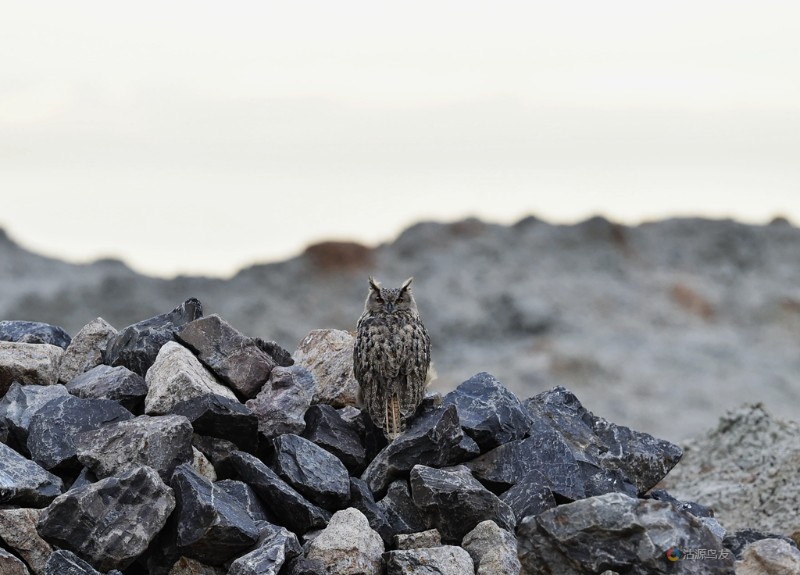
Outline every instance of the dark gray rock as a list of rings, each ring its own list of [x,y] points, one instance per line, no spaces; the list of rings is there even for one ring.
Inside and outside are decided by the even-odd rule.
[[[350,477],[350,498],[348,506],[355,508],[362,512],[367,519],[371,528],[379,534],[387,546],[392,542],[394,531],[386,516],[384,510],[375,502],[372,494],[364,481],[354,477]]]
[[[266,510],[258,498],[254,490],[247,484],[241,481],[227,479],[215,482],[214,485],[225,492],[238,502],[239,506],[245,510],[254,522],[266,521],[273,522],[276,520]]]
[[[432,525],[438,529],[445,543],[460,543],[464,536],[479,523],[486,520],[492,520],[505,529],[513,531],[516,525],[514,513],[508,505],[474,479],[467,468],[462,466],[446,469],[437,469],[417,464],[411,471],[410,478],[412,498],[415,504],[429,519]]]
[[[74,439],[78,461],[100,478],[121,474],[129,470],[145,465],[155,469],[165,482],[169,481],[176,467],[193,460],[192,443],[192,428],[186,417],[175,415],[154,417],[143,415],[133,419],[107,425],[95,430],[77,433]]]
[[[357,426],[351,422],[346,422],[336,409],[326,404],[318,404],[310,407],[305,414],[305,429],[302,436],[336,456],[347,468],[352,474],[360,474],[366,466],[366,452],[359,436]]]
[[[302,556],[299,556],[287,562],[281,574],[282,575],[329,575],[328,571],[320,560],[314,559],[308,559]]]
[[[580,461],[579,459],[578,463],[581,473],[585,495],[587,497],[595,496],[615,492],[623,493],[632,497],[637,497],[638,491],[635,485],[631,484],[620,470],[616,469],[606,469],[587,461]]]
[[[413,501],[408,484],[405,480],[400,479],[391,483],[384,498],[377,502],[378,507],[382,510],[392,530],[392,535],[414,533],[427,530],[429,526],[427,519]]]
[[[663,489],[654,489],[647,494],[647,498],[671,503],[680,509],[688,512],[697,517],[713,517],[715,512],[711,508],[695,502],[678,500]]]
[[[150,543],[164,526],[175,505],[175,501],[171,491],[161,480],[158,474],[150,467],[141,467],[130,471],[119,477],[110,477],[82,488],[69,491],[54,501],[42,513],[37,526],[40,535],[51,544],[72,551],[102,571],[115,568],[124,569],[146,550]]]
[[[97,482],[98,478],[92,471],[85,467],[83,467],[69,488],[70,489],[75,489],[89,485]]]
[[[258,419],[247,407],[236,400],[214,394],[206,394],[177,403],[172,407],[171,413],[184,416],[188,418],[197,434],[222,438],[231,441],[243,450],[250,451],[255,449],[258,441]]]
[[[278,575],[285,562],[295,557],[302,555],[302,548],[295,535],[283,527],[268,524],[261,527],[262,531],[256,549],[238,558],[231,563],[226,575]]]
[[[235,474],[229,459],[231,454],[238,450],[237,446],[231,442],[220,438],[204,436],[194,434],[192,440],[192,445],[211,462],[217,475],[218,479],[232,478]]]
[[[66,349],[59,367],[59,382],[68,383],[81,374],[98,365],[102,364],[104,352],[109,343],[117,334],[117,330],[103,319],[99,317],[83,327],[72,340]]]
[[[678,546],[683,549],[701,549],[722,551],[721,542],[694,516],[675,508],[672,504],[650,500],[635,499],[620,493],[612,493],[569,503],[523,520],[517,531],[519,555],[523,568],[528,575],[549,574],[577,575],[611,570],[632,575],[653,575],[674,573],[676,565],[665,557],[671,546]],[[727,559],[707,558],[702,561],[680,560],[680,572],[688,574],[733,574],[733,554]]]
[[[731,552],[737,560],[741,560],[747,547],[754,542],[766,539],[779,539],[784,541],[797,548],[797,543],[791,538],[778,534],[762,532],[754,529],[741,529],[725,536],[723,540],[723,546]]]
[[[531,426],[531,436],[525,439],[508,442],[465,464],[480,481],[494,489],[502,491],[516,484],[532,471],[539,471],[546,477],[552,492],[566,498],[572,500],[581,498],[585,495],[581,473],[571,448],[557,431],[539,418],[533,418]]]
[[[534,470],[501,495],[500,499],[510,506],[515,516],[517,526],[527,515],[535,515],[557,506],[554,498],[547,479],[540,471]]]
[[[14,382],[24,385],[55,385],[58,380],[58,367],[64,352],[60,347],[47,344],[40,344],[0,341],[0,396],[4,395]]]
[[[350,491],[349,476],[347,470],[340,460],[327,451],[308,440],[293,434],[285,434],[273,439],[275,453],[273,467],[280,477],[295,489],[314,503],[330,510],[343,508],[349,498]]]
[[[440,547],[391,551],[384,554],[387,575],[423,574],[428,575],[474,575],[474,565],[470,556],[464,549],[454,546],[442,546]]]
[[[177,526],[176,544],[180,554],[210,565],[221,565],[226,561],[240,554],[258,541],[259,531],[254,521],[236,499],[200,475],[189,464],[183,464],[176,469],[170,482],[175,496],[175,522]]]
[[[28,454],[27,443],[28,435],[31,419],[42,407],[55,398],[67,396],[67,390],[61,385],[22,385],[14,382],[0,402],[0,422],[3,422],[13,438],[21,453]]]
[[[16,320],[10,321],[0,321],[0,341],[40,344],[48,344],[57,346],[66,349],[71,342],[71,338],[63,328],[45,323],[29,321],[20,321]]]
[[[44,575],[103,575],[95,569],[88,563],[77,556],[73,553],[67,550],[60,549],[53,552],[48,559],[45,568]]]
[[[300,365],[290,367],[277,367],[272,370],[270,377],[256,397],[246,402],[247,407],[251,409],[258,419],[259,431],[268,440],[286,433],[301,434],[306,426],[304,416],[312,401],[314,390],[314,380],[310,371]]]
[[[443,398],[443,405],[453,405],[457,406],[460,423],[466,434],[473,438],[484,452],[510,441],[524,438],[530,426],[530,417],[519,399],[507,389],[492,375],[482,372],[464,382]]]
[[[193,321],[176,330],[175,337],[195,353],[203,364],[207,367],[222,381],[237,392],[240,396],[248,399],[255,397],[269,377],[271,371],[276,365],[275,361],[257,345],[253,339],[240,333],[218,315],[214,314]]]
[[[60,495],[63,487],[62,480],[16,452],[4,444],[0,444],[0,503],[11,503],[24,506],[41,507],[48,505],[54,498]]]
[[[122,366],[116,367],[105,365],[99,365],[79,375],[66,384],[66,389],[75,396],[86,399],[105,399],[115,401],[133,413],[141,411],[148,389],[143,377]]]
[[[257,346],[268,355],[270,356],[277,366],[284,367],[288,367],[293,365],[294,361],[290,352],[282,347],[277,343],[273,341],[267,341],[258,337],[254,337],[253,339]]]
[[[324,527],[330,518],[330,514],[323,509],[313,504],[285,482],[260,460],[249,454],[240,451],[236,451],[230,455],[230,462],[237,475],[254,489],[269,511],[280,520],[282,524],[295,533],[301,535],[314,528]]]
[[[391,481],[406,474],[417,464],[439,467],[450,461],[453,450],[457,448],[463,437],[463,432],[459,423],[456,406],[448,405],[434,410],[413,420],[405,433],[386,446],[369,464],[361,477],[377,497],[382,495]]]
[[[23,562],[11,553],[0,547],[0,572],[4,575],[29,575],[29,571]]]
[[[481,451],[479,445],[468,435],[465,433],[460,443],[452,450],[450,460],[446,463],[451,466],[469,461],[480,455]]]
[[[155,360],[161,347],[166,343],[174,340],[174,333],[177,328],[197,319],[202,316],[202,304],[195,297],[187,300],[170,312],[152,317],[124,328],[109,344],[104,355],[104,363],[113,366],[124,366],[138,374],[144,376]]]
[[[109,424],[132,419],[133,415],[119,404],[110,400],[84,399],[68,395],[51,400],[36,412],[30,422],[27,446],[33,460],[47,469],[77,468],[76,447],[74,442],[78,433],[93,430]]]

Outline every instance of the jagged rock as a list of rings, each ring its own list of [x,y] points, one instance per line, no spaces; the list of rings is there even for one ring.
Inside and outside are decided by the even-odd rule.
[[[45,571],[45,575],[104,575],[95,569],[88,563],[69,551],[60,549],[53,552],[47,560]],[[117,570],[112,573],[119,573]]]
[[[689,501],[689,502],[680,501],[669,494],[666,490],[660,489],[650,491],[647,495],[648,498],[671,503],[680,509],[686,511],[699,518],[702,523],[716,536],[721,540],[725,537],[726,531],[714,517],[714,513],[712,509],[698,503]],[[633,493],[628,493],[629,496],[636,497],[635,489]]]
[[[436,467],[446,464],[450,459],[452,451],[458,446],[464,436],[459,421],[456,406],[443,406],[413,420],[405,433],[393,441],[379,453],[369,464],[361,477],[376,496],[382,495],[392,480],[410,471],[413,466],[418,464]]]
[[[736,562],[736,575],[786,575],[800,573],[800,550],[783,539],[762,539],[749,544],[744,552],[742,560]]]
[[[304,415],[311,404],[314,386],[314,378],[308,370],[301,366],[277,367],[272,370],[270,377],[256,397],[246,402],[246,406],[251,409],[258,419],[259,432],[268,440],[285,433],[301,434],[306,426]]]
[[[12,554],[0,547],[0,572],[4,575],[31,575],[25,564]]]
[[[290,352],[282,347],[276,341],[267,341],[258,337],[254,337],[253,339],[257,346],[268,355],[270,356],[277,366],[284,367],[288,367],[293,365],[294,361]]]
[[[78,376],[103,362],[103,354],[109,343],[117,334],[117,330],[102,318],[98,317],[83,327],[69,343],[62,358],[59,370],[59,381],[66,384]]]
[[[265,521],[270,522],[274,522],[274,518],[266,511],[257,496],[254,490],[247,484],[241,481],[226,479],[215,483],[216,486],[224,491],[238,502],[239,506],[245,510],[254,522]]]
[[[180,557],[171,568],[168,575],[226,575],[226,572],[222,569],[217,567],[206,565],[196,560],[185,557]]]
[[[145,465],[155,469],[166,483],[178,465],[193,461],[192,442],[192,428],[186,417],[174,415],[153,417],[144,415],[130,420],[107,425],[95,430],[79,433],[74,438],[78,460],[99,478],[120,475],[129,470]]]
[[[244,508],[240,506],[236,499],[198,474],[190,465],[182,464],[176,468],[170,483],[175,496],[175,518],[177,526],[176,546],[181,554],[201,561],[208,564],[217,566],[236,556],[256,543],[259,537],[259,530]]]
[[[766,533],[751,529],[742,529],[726,535],[723,540],[723,545],[732,552],[737,560],[742,559],[746,548],[753,543],[765,539],[780,539],[796,547],[797,543],[792,539],[775,533]]]
[[[28,432],[32,418],[44,405],[55,398],[67,396],[67,391],[63,386],[57,385],[42,386],[38,385],[21,385],[15,381],[0,402],[0,423],[4,423],[10,433],[19,447],[19,451],[25,454],[29,453],[27,449]]]
[[[302,436],[331,453],[344,463],[348,470],[354,474],[363,472],[366,465],[366,453],[355,425],[344,420],[336,409],[326,404],[312,405],[306,412],[305,417],[306,426]]]
[[[367,519],[371,528],[377,532],[381,537],[386,545],[390,544],[392,540],[392,536],[394,532],[391,525],[388,520],[384,511],[374,500],[373,496],[365,482],[355,477],[350,477],[350,499],[348,505],[361,511]]]
[[[720,541],[692,515],[677,509],[672,504],[651,500],[635,499],[620,493],[611,493],[569,503],[523,520],[517,531],[520,561],[527,575],[550,574],[576,575],[612,570],[633,575],[655,575],[675,572],[673,563],[666,559],[667,552],[674,544],[686,549],[698,549],[722,551]],[[681,574],[733,573],[732,553],[727,559],[707,558],[702,561],[681,561]]]
[[[38,410],[31,420],[27,445],[33,460],[47,469],[77,468],[75,439],[78,433],[97,429],[105,425],[132,419],[133,415],[119,404],[110,400],[92,399],[82,399],[69,394],[52,400]]]
[[[417,464],[411,471],[410,478],[412,498],[416,506],[426,515],[441,534],[444,541],[448,543],[461,542],[462,538],[480,522],[489,519],[493,520],[509,531],[515,528],[515,517],[510,507],[483,486],[472,476],[467,468],[462,466],[446,469],[437,469]]]
[[[559,433],[542,420],[534,417],[531,426],[531,436],[525,439],[508,442],[465,464],[481,482],[499,490],[503,490],[516,484],[533,471],[539,471],[546,477],[552,492],[572,500],[581,498],[585,495],[580,469],[576,461],[571,448]]]
[[[63,328],[45,323],[29,321],[8,320],[4,321],[0,321],[0,342],[15,342],[35,344],[47,344],[66,349],[70,343],[71,338]]]
[[[216,482],[218,478],[214,466],[199,450],[193,446],[191,447],[193,456],[192,461],[192,467],[202,476],[212,482]]]
[[[238,402],[235,394],[228,388],[218,383],[214,377],[189,350],[177,343],[170,341],[162,346],[155,361],[147,372],[145,379],[149,390],[145,399],[145,413],[152,415],[162,415],[168,413],[177,403],[206,394],[216,394]]]
[[[12,383],[17,382],[24,385],[55,385],[58,380],[58,366],[64,351],[59,347],[47,344],[20,343],[0,341],[0,396],[5,395]]]
[[[283,480],[311,501],[327,509],[339,509],[348,501],[350,491],[349,476],[347,470],[340,460],[330,453],[308,440],[293,434],[285,434],[273,439],[275,453],[273,468]]]
[[[499,527],[495,522],[488,520],[480,523],[465,536],[461,545],[469,554],[477,568],[476,575],[519,575],[521,567],[517,554],[517,541],[512,533]]]
[[[36,525],[40,515],[40,510],[27,508],[14,508],[10,509],[0,509],[0,539],[19,556],[23,559],[34,575],[45,575],[45,565],[49,556],[52,552],[52,547],[41,538],[36,530]]]
[[[287,562],[283,570],[280,575],[330,575],[322,562],[316,559],[308,559],[302,556],[299,556]]]
[[[535,515],[557,506],[547,479],[540,471],[534,470],[500,496],[501,500],[510,506],[515,516],[517,526],[526,516]]]
[[[162,482],[157,472],[148,467],[140,467],[117,477],[110,477],[79,489],[69,491],[56,499],[41,514],[37,528],[40,535],[51,544],[70,550],[89,561],[97,568],[104,571],[114,568],[124,569],[146,550],[149,544],[162,528],[175,505],[175,500],[170,489]]]
[[[206,457],[212,464],[219,479],[230,478],[234,476],[234,472],[229,460],[230,455],[239,449],[236,445],[229,441],[214,437],[201,436],[194,433],[192,440],[192,445]]]
[[[394,547],[399,550],[421,549],[428,548],[438,547],[442,545],[441,536],[437,529],[431,529],[429,530],[416,533],[404,534],[398,534],[394,536]]]
[[[85,467],[83,467],[73,482],[69,489],[76,489],[97,482],[98,478],[92,471]]]
[[[240,333],[218,315],[214,314],[188,323],[175,331],[175,337],[196,354],[200,361],[222,381],[245,398],[253,398],[259,391],[276,365],[275,361],[257,345],[253,339]]]
[[[466,575],[474,573],[474,565],[469,555],[464,549],[454,546],[443,546],[431,548],[391,551],[385,554],[387,575],[404,575],[414,573],[423,573],[427,575]]]
[[[104,363],[113,366],[124,366],[140,375],[144,376],[156,360],[160,350],[167,342],[174,341],[174,333],[177,328],[197,319],[202,316],[202,305],[196,298],[190,298],[170,312],[147,319],[129,326],[120,331],[116,337],[110,341],[104,355]]]
[[[257,444],[258,436],[258,420],[251,410],[236,400],[214,394],[204,394],[175,404],[171,409],[171,413],[188,417],[196,434],[224,438],[234,443],[241,449],[247,451],[254,450]]]
[[[613,492],[623,493],[632,497],[638,497],[638,490],[636,486],[629,482],[625,475],[618,469],[605,469],[593,463],[587,461],[579,460],[577,462],[580,469],[580,473],[586,498]]]
[[[401,479],[395,481],[390,485],[384,498],[376,503],[384,514],[391,527],[392,534],[407,534],[423,531],[428,528],[427,520],[412,499],[408,483]]]
[[[268,509],[288,528],[295,533],[301,535],[312,529],[325,526],[330,517],[329,513],[323,509],[311,503],[295,490],[287,484],[262,462],[254,456],[240,451],[236,451],[230,455],[230,462],[233,468],[240,478],[254,489]]]
[[[350,508],[335,512],[327,527],[311,543],[307,553],[308,559],[319,559],[324,565],[328,572],[340,575],[380,575],[382,568],[381,560],[384,547],[382,539],[369,525],[367,518],[357,509]]]
[[[256,549],[236,559],[231,565],[228,571],[228,575],[277,575],[286,561],[302,554],[302,549],[295,535],[286,529],[275,525],[266,525],[263,530]]]
[[[60,494],[63,487],[62,480],[26,458],[4,444],[0,444],[0,502],[7,502],[19,505],[27,505],[37,507],[46,506],[56,497]]]
[[[66,384],[66,389],[75,396],[86,399],[104,399],[116,401],[131,412],[139,411],[143,404],[148,388],[143,377],[122,366],[112,367],[105,365],[98,365],[78,375]]]
[[[518,398],[508,390],[492,375],[482,372],[464,382],[443,398],[443,405],[453,404],[457,407],[460,423],[466,434],[473,438],[484,452],[512,440],[523,439],[531,426],[530,418],[526,410]]]
[[[353,353],[354,337],[346,331],[331,329],[318,329],[310,332],[301,342],[293,355],[295,364],[306,368],[312,373],[316,383],[313,399],[313,403],[325,403],[337,407],[356,404],[359,388],[353,372]]]
[[[447,463],[450,466],[455,465],[469,461],[475,458],[481,454],[480,446],[468,435],[465,433],[460,443],[452,450],[451,455]]]

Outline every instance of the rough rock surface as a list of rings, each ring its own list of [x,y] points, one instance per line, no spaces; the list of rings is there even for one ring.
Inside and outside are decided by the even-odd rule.
[[[145,401],[145,413],[152,415],[160,415],[168,413],[179,402],[210,393],[219,395],[237,401],[235,394],[228,388],[220,384],[189,350],[177,343],[169,341],[161,347],[151,368],[147,371],[146,380],[148,391]]]
[[[552,508],[556,507],[556,502],[546,477],[538,469],[529,473],[513,486],[501,495],[500,499],[510,506],[515,515],[517,525],[525,517],[538,514]]]
[[[383,508],[376,503],[372,494],[364,481],[354,477],[350,477],[350,493],[349,506],[359,510],[365,515],[372,529],[376,531],[387,545],[391,543],[394,531],[389,521]]]
[[[45,470],[36,463],[25,458],[4,444],[0,444],[0,502],[6,502],[37,507],[45,506],[61,493],[63,487],[61,479]]]
[[[527,575],[558,573],[565,575],[580,575],[584,573],[598,573],[608,569],[633,575],[651,575],[674,573],[672,563],[665,558],[668,551],[674,544],[687,549],[711,549],[720,554],[724,549],[717,538],[691,514],[677,509],[670,503],[632,498],[620,493],[610,493],[573,502],[525,519],[517,530],[520,561]],[[681,562],[682,574],[731,573],[733,566],[733,556],[728,552],[728,558]]]
[[[354,337],[346,331],[327,329],[318,329],[310,332],[300,343],[293,355],[295,364],[306,368],[312,373],[317,383],[313,398],[313,403],[325,403],[337,407],[357,404],[358,392],[358,385],[353,372],[353,353]]]
[[[30,321],[10,320],[0,321],[0,341],[13,342],[20,342],[36,344],[47,344],[57,346],[65,350],[70,343],[71,338],[63,328],[45,323]]]
[[[305,429],[302,436],[336,456],[347,468],[352,474],[360,474],[366,466],[366,452],[356,427],[353,423],[345,421],[337,410],[327,404],[317,404],[309,408],[305,415]]]
[[[66,385],[66,389],[75,396],[86,399],[106,399],[118,402],[132,413],[140,410],[148,391],[147,386],[143,377],[122,366],[112,367],[105,365],[99,365],[74,377]]]
[[[25,564],[12,554],[0,547],[0,572],[4,575],[29,575],[30,573]]]
[[[258,420],[249,408],[235,400],[215,394],[204,394],[175,404],[171,409],[171,413],[187,417],[198,434],[226,439],[236,444],[241,449],[248,451],[254,450],[258,439]]]
[[[77,490],[72,490],[57,498],[41,514],[38,525],[39,534],[51,544],[74,552],[90,562],[98,569],[105,571],[116,568],[124,569],[146,550],[149,544],[162,528],[176,503],[171,491],[161,480],[155,471],[147,467],[139,467],[119,477],[111,477]]]
[[[258,546],[253,551],[241,556],[232,562],[228,571],[228,575],[278,575],[285,562],[302,554],[303,550],[294,534],[282,527],[270,524],[262,524]]]
[[[429,530],[416,533],[404,534],[399,534],[394,536],[394,547],[399,550],[404,550],[426,548],[438,547],[442,545],[441,536],[437,529],[431,529]]]
[[[253,521],[257,522],[262,521],[275,521],[266,511],[252,488],[247,484],[241,481],[226,479],[215,482],[215,486],[221,489],[236,500],[240,506],[246,511]]]
[[[277,367],[272,370],[269,379],[255,398],[247,401],[246,406],[251,409],[258,419],[259,432],[267,439],[271,439],[285,433],[301,434],[306,426],[304,415],[311,404],[314,391],[314,378],[310,371],[300,365],[289,367]]]
[[[180,557],[172,567],[167,575],[225,575],[225,571],[221,568],[205,565],[196,560],[184,557]]]
[[[174,333],[177,328],[190,322],[202,316],[202,304],[195,297],[184,302],[169,313],[158,315],[131,325],[125,328],[109,343],[104,356],[104,363],[113,366],[124,366],[138,374],[144,376],[155,361],[161,347],[168,342],[174,340]]]
[[[499,527],[495,522],[488,520],[480,523],[463,538],[462,546],[469,554],[477,568],[476,575],[519,575],[521,567],[517,554],[517,541],[512,533]]]
[[[235,474],[229,460],[231,454],[238,450],[237,446],[231,442],[220,438],[204,436],[194,434],[192,440],[192,446],[202,453],[212,464],[219,479],[233,478]]]
[[[390,526],[392,534],[407,534],[419,532],[429,528],[427,519],[413,501],[408,483],[405,479],[398,479],[390,484],[385,495],[377,504],[382,511]]]
[[[42,539],[36,530],[36,525],[40,515],[40,510],[27,508],[12,508],[8,509],[0,509],[0,539],[19,556],[23,559],[34,575],[44,575],[46,562],[53,550],[51,546]]]
[[[216,482],[218,478],[216,471],[212,463],[199,450],[192,446],[191,448],[193,456],[191,465],[200,475],[212,482]]]
[[[380,535],[371,529],[366,517],[358,509],[350,508],[345,510],[337,511],[332,517],[327,527],[310,544],[307,555],[308,559],[319,559],[324,565],[328,572],[340,575],[380,575],[382,566],[381,561],[384,545]]]
[[[66,349],[61,361],[59,371],[59,382],[68,383],[76,377],[103,362],[103,354],[109,343],[117,334],[117,330],[102,318],[98,317],[83,327],[72,340]]]
[[[193,429],[186,417],[174,415],[154,417],[143,415],[133,419],[107,425],[98,429],[76,434],[74,440],[78,460],[99,478],[120,475],[129,470],[146,465],[158,472],[163,481],[167,482],[178,465],[193,461],[192,442]]]
[[[175,337],[196,354],[200,361],[222,381],[245,398],[254,398],[269,377],[271,371],[277,363],[256,344],[254,340],[240,333],[216,313],[193,321],[176,330]]]
[[[787,575],[800,573],[800,550],[796,547],[781,539],[762,539],[751,544],[745,549],[742,560],[736,562],[736,575]]]
[[[412,573],[423,573],[427,575],[468,575],[474,573],[474,565],[470,556],[463,548],[454,546],[441,546],[441,547],[391,551],[386,554],[387,575],[404,575]]]
[[[62,348],[47,344],[20,343],[0,341],[0,396],[4,395],[14,381],[23,384],[52,385],[58,383],[58,365],[64,352]]]
[[[48,559],[46,565],[45,575],[103,575],[88,563],[75,555],[75,554],[67,550],[56,550]],[[112,573],[118,573],[117,570]]]
[[[55,385],[42,386],[38,385],[22,385],[14,383],[0,402],[0,425],[5,425],[19,447],[21,452],[27,454],[27,446],[28,432],[32,418],[43,406],[53,399],[60,397],[67,396],[67,391],[63,386]]]

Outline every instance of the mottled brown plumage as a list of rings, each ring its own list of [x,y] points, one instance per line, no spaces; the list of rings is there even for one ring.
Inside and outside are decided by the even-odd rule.
[[[375,425],[381,428],[390,440],[395,438],[405,430],[407,420],[413,415],[424,396],[430,362],[430,339],[421,321],[410,287],[413,278],[409,278],[400,288],[383,288],[371,277],[369,281],[370,288],[364,311],[358,322],[354,351],[354,372],[360,386],[363,405]]]

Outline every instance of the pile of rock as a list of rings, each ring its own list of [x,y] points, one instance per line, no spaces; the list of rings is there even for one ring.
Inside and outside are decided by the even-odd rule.
[[[554,388],[522,402],[487,372],[476,375],[445,396],[429,396],[404,434],[390,444],[353,402],[357,392],[350,359],[352,339],[346,332],[320,330],[310,333],[293,356],[274,343],[247,337],[216,315],[203,316],[200,302],[190,299],[171,312],[134,324],[119,332],[98,317],[72,339],[58,327],[28,322],[0,322],[0,569],[3,574],[78,575],[109,573],[168,575],[479,574],[673,573],[678,559],[685,573],[729,573],[745,549],[740,538],[728,536],[704,506],[678,501],[656,486],[683,456],[680,447],[593,416],[566,388]],[[766,539],[781,549],[789,562],[798,552],[789,541]],[[748,543],[766,538],[747,533]]]

